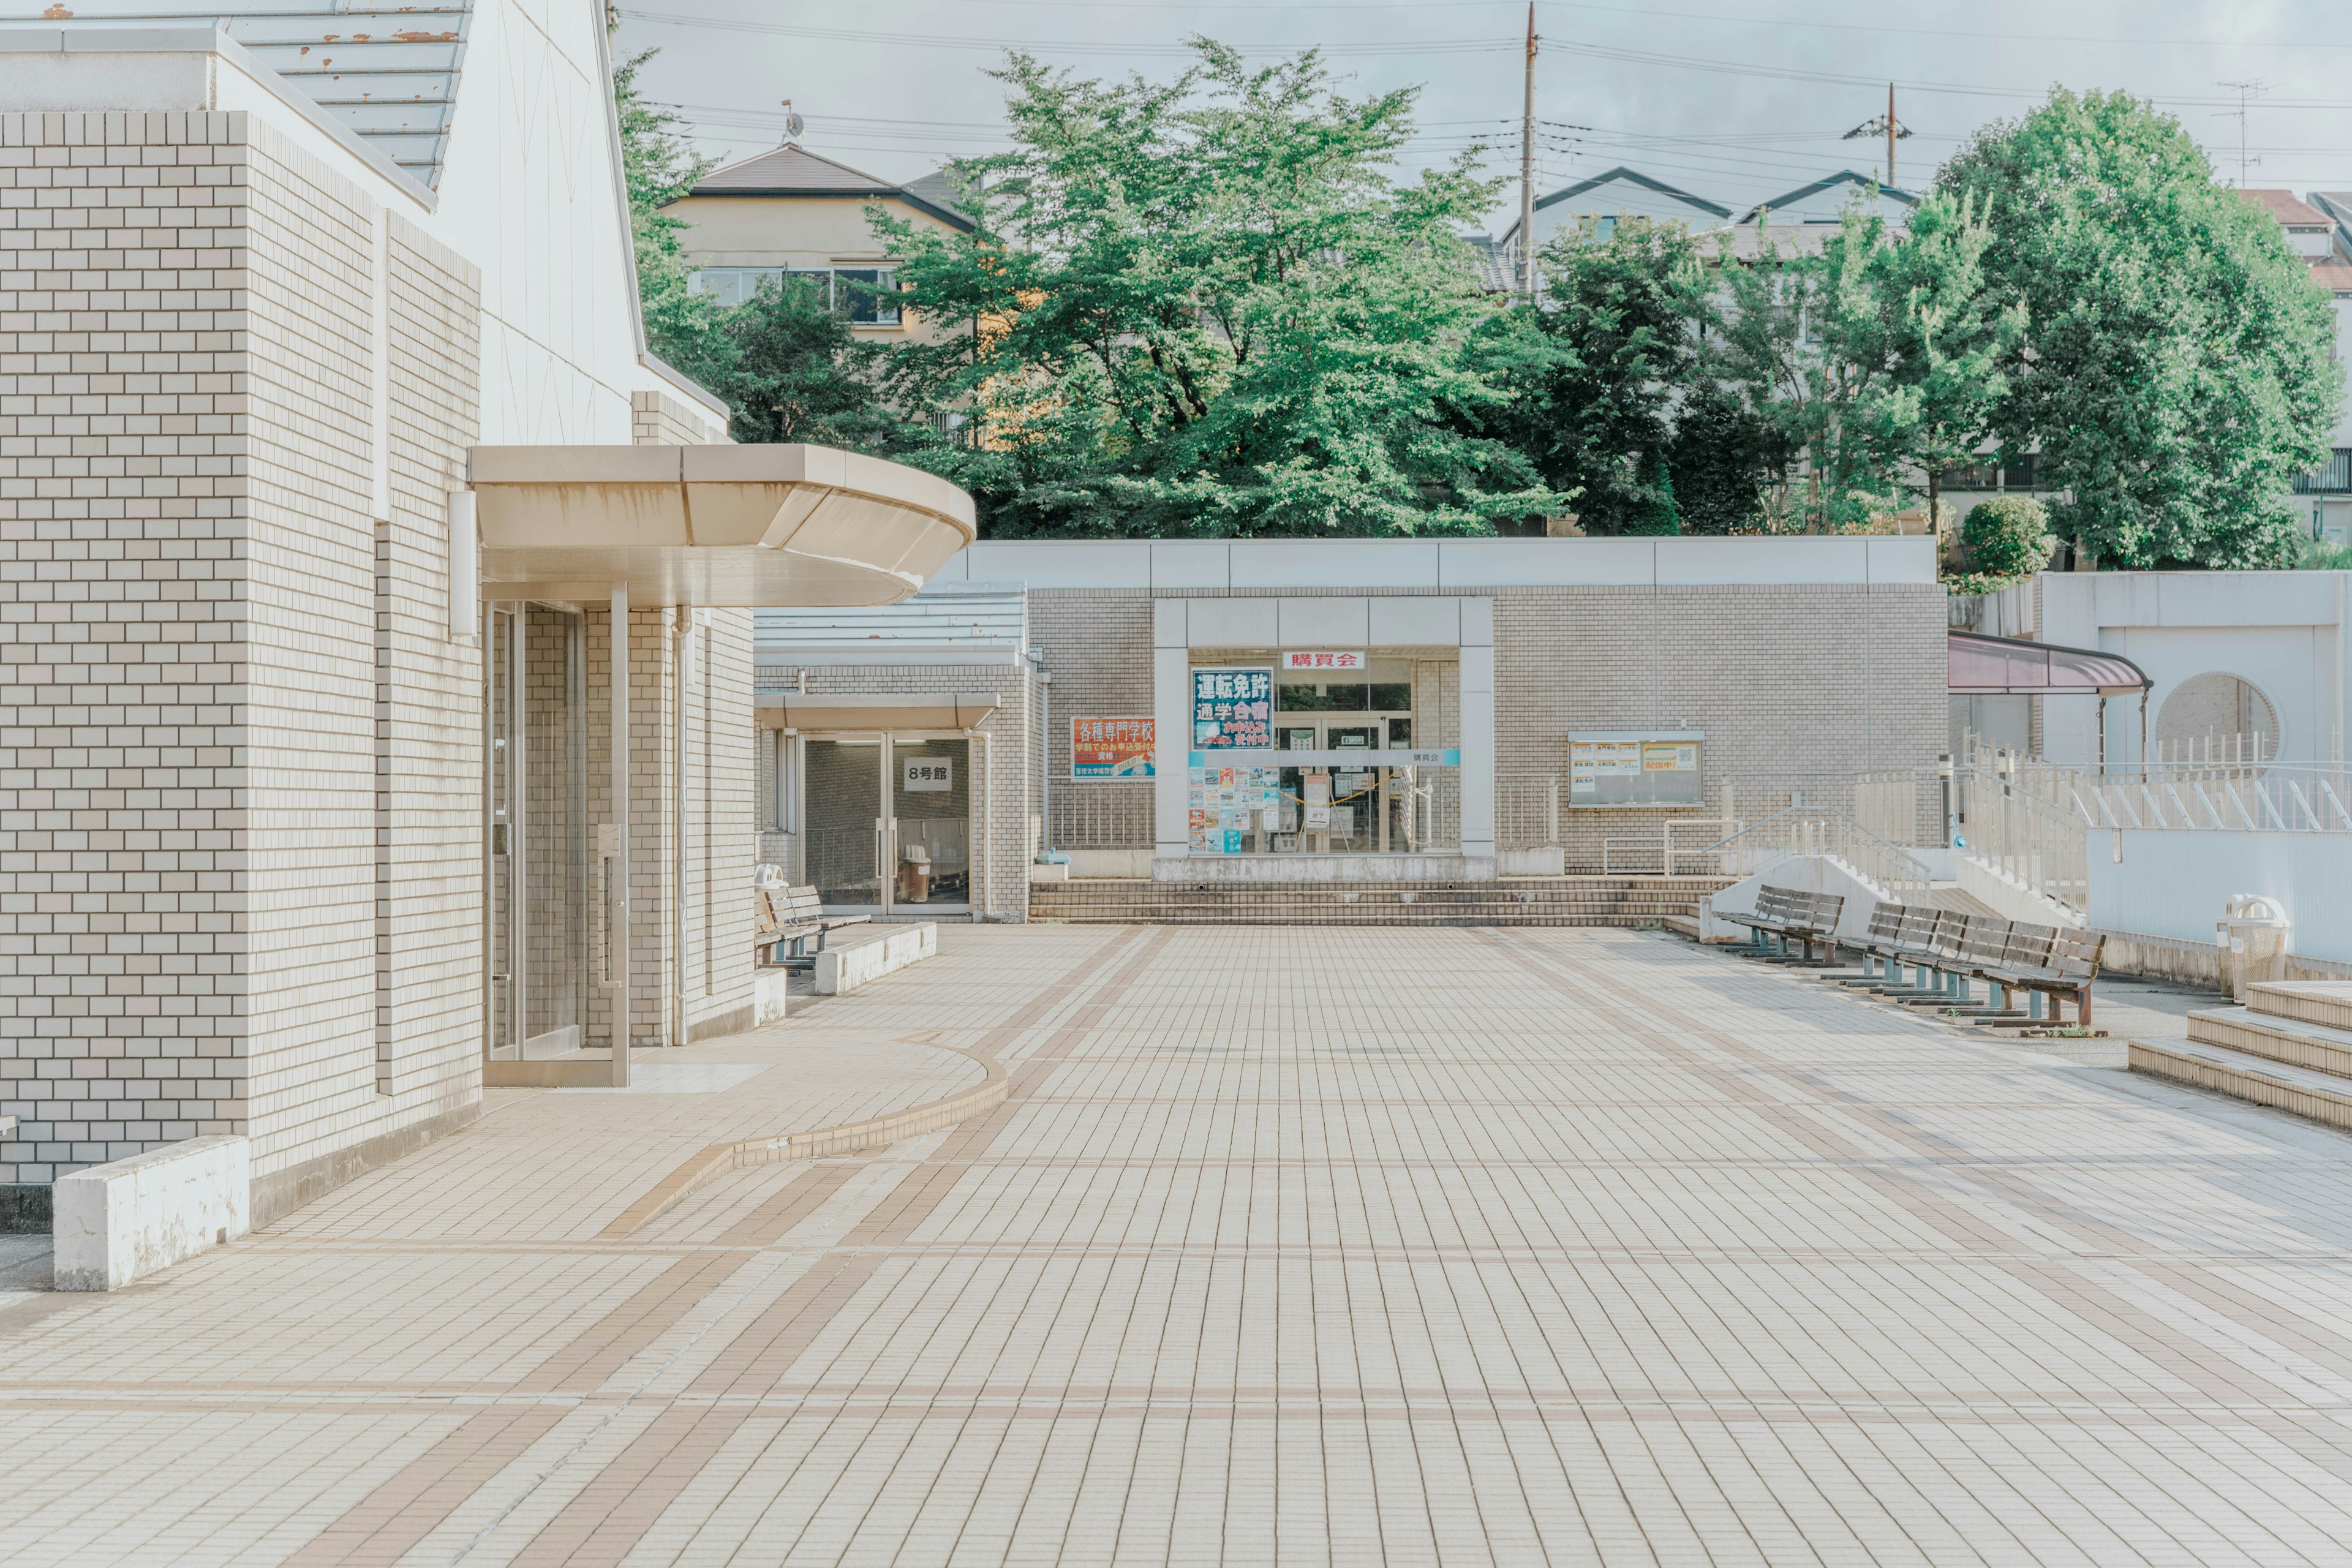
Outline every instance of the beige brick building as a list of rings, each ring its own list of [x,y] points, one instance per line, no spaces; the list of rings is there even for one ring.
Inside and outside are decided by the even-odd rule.
[[[992,864],[1003,896],[971,903],[976,919],[1023,919],[1013,880],[1039,848],[1067,857],[1071,876],[1187,880],[1483,879],[1521,874],[1649,869],[1668,830],[1687,849],[1792,804],[1852,810],[1857,773],[1930,765],[1946,745],[1946,609],[1930,539],[1803,539],[980,543],[955,558],[920,597],[853,621],[821,610],[766,615],[758,631],[758,702],[797,737],[767,765],[760,798],[772,848],[845,906],[887,906],[855,853],[837,877],[810,842],[845,776],[828,761],[908,730],[871,692],[905,704],[960,701],[993,760],[968,814],[974,857]],[[862,754],[838,831],[890,833],[888,805],[874,807]],[[1237,704],[1218,687],[1258,684],[1264,736],[1215,734]],[[1107,729],[1150,739],[1123,761],[1073,745]]]
[[[620,998],[636,1046],[678,1043],[751,1022],[751,590],[789,602],[819,559],[818,600],[901,595],[971,531],[932,546],[939,499],[894,536],[892,503],[856,473],[802,485],[806,448],[763,448],[733,466],[688,457],[724,439],[725,407],[646,355],[638,324],[600,8],[583,3],[533,18],[501,0],[479,0],[454,41],[345,38],[336,14],[263,16],[253,50],[223,31],[92,26],[0,30],[0,1224],[35,1224],[57,1176],[201,1135],[249,1139],[256,1223],[478,1114],[485,1079],[562,1069],[528,1058],[604,1055]],[[751,531],[715,564],[677,544],[586,557],[517,541],[534,467],[576,479],[594,517],[559,517],[555,537],[578,545],[616,516],[644,538],[690,486]],[[446,47],[446,74],[393,121],[352,84]],[[627,615],[625,705],[611,700],[614,608]],[[859,578],[856,527],[890,542]],[[833,517],[818,494],[864,496],[858,520]]]

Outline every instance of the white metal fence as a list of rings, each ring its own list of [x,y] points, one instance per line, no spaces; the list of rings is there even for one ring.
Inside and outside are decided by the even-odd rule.
[[[2088,826],[2105,828],[2160,828],[2218,831],[2241,830],[2352,834],[2352,773],[2341,764],[2273,764],[2258,767],[2200,764],[2158,764],[2122,774],[2078,775],[2067,781],[2068,805]]]
[[[1736,878],[1755,875],[1794,857],[1820,857],[1836,860],[1886,899],[1896,902],[1925,901],[1932,880],[1931,868],[1898,847],[1868,831],[1844,813],[1809,805],[1791,807],[1739,828],[1720,840],[1693,852],[1691,859],[1704,863],[1689,868]]]
[[[1557,774],[1500,775],[1495,784],[1496,844],[1503,848],[1528,848],[1562,845],[1562,784]]]

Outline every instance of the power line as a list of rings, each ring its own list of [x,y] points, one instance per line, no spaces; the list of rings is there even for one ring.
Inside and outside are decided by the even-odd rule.
[[[1777,31],[1791,28],[1914,37],[2191,48],[2262,48],[2303,51],[2352,49],[2352,44],[2338,38],[2320,40],[2147,37],[2128,36],[2059,34],[1928,27],[1689,11],[1600,4],[1591,0],[1536,0],[1541,9],[1649,19],[1662,18],[1768,27]],[[1363,12],[1414,12],[1517,8],[1521,0],[1348,0],[1339,4],[1322,4],[1310,0],[963,0],[968,5],[1112,12],[1304,12],[1339,17]]]
[[[903,34],[624,10],[622,17],[667,26],[861,43],[926,47],[998,53],[1012,52],[1003,39],[934,34]],[[1759,79],[1877,88],[1887,83],[1885,78],[1747,62],[1730,61],[1594,44],[1566,42],[1554,46],[1568,53],[1624,64]],[[1419,58],[1435,54],[1491,53],[1522,47],[1520,39],[1403,39],[1381,43],[1246,47],[1237,52],[1259,56],[1294,54],[1311,48],[1328,58]],[[1127,42],[1029,42],[1019,47],[1024,51],[1129,58],[1190,58],[1198,53],[1191,45]],[[1894,85],[1911,91],[2033,102],[2041,100],[2049,89],[1897,79]],[[2227,107],[2233,100],[2157,93],[2150,101],[2184,106]],[[2352,109],[2352,100],[2275,100],[2271,107],[2325,110]]]

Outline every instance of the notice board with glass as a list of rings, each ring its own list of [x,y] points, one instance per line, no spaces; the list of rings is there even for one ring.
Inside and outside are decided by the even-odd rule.
[[[1705,735],[1695,731],[1596,731],[1570,732],[1570,805],[1573,807],[1683,807],[1701,805],[1701,758]]]

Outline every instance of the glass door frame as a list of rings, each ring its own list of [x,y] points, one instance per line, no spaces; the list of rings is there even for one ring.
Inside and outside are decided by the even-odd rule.
[[[968,916],[971,910],[972,865],[982,850],[971,826],[985,809],[970,762],[975,752],[971,732],[958,730],[878,731],[845,730],[800,732],[803,751],[810,741],[878,745],[879,765],[872,843],[878,897],[873,903],[826,903],[827,913],[863,913],[887,920],[898,914],[902,907],[896,894],[900,849],[898,819],[896,810],[898,761],[897,742],[965,742],[966,795],[966,886],[963,899],[956,902],[936,901],[903,904],[904,910]],[[803,826],[805,855],[805,828],[810,820],[805,792],[810,773],[803,755],[802,765],[794,769],[792,788],[795,796],[795,818]]]

